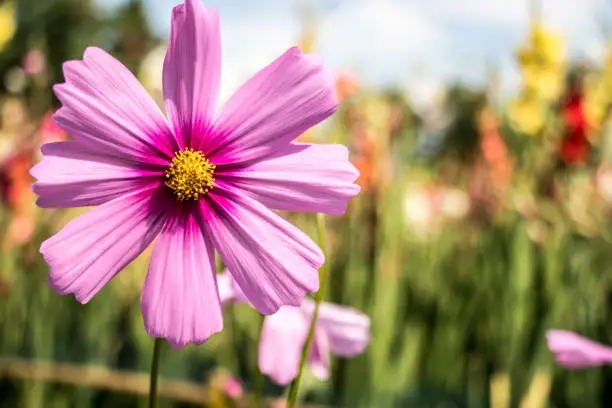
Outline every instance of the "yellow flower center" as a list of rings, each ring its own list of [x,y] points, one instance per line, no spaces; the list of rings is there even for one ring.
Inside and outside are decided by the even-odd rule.
[[[210,163],[208,159],[199,151],[190,148],[176,153],[170,165],[165,172],[165,183],[174,193],[180,201],[193,200],[197,200],[214,187],[214,171],[216,166]]]

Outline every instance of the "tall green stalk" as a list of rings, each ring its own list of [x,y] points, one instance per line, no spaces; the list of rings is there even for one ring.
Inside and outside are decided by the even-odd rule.
[[[288,397],[288,408],[294,408],[297,400],[299,389],[305,366],[309,353],[310,348],[313,341],[315,330],[319,312],[319,307],[324,295],[327,275],[326,272],[326,265],[328,260],[326,260],[319,270],[319,279],[320,281],[319,290],[316,295],[315,302],[315,307],[308,334],[302,353],[298,373],[296,378],[292,383]],[[326,250],[325,229],[325,222],[324,215],[318,212],[317,217],[317,228],[319,245],[325,255]]]
[[[157,396],[158,380],[159,366],[160,354],[163,340],[159,338],[155,338],[153,353],[152,364],[150,374],[150,381],[149,404],[149,408],[157,408]]]
[[[255,354],[254,369],[253,373],[254,375],[253,382],[254,386],[253,395],[253,408],[262,408],[263,390],[263,376],[260,370],[258,365],[259,355],[259,343],[261,339],[261,334],[263,327],[264,320],[264,316],[259,315],[259,331],[257,337],[257,350]]]

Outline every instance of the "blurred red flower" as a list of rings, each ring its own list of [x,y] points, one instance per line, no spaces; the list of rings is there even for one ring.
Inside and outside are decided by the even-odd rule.
[[[588,137],[589,126],[588,126],[584,108],[584,95],[582,90],[578,85],[569,90],[562,104],[561,111],[561,116],[565,126],[565,131],[559,147],[559,156],[562,162],[569,166],[574,166],[584,163],[587,159],[590,152],[590,143]]]

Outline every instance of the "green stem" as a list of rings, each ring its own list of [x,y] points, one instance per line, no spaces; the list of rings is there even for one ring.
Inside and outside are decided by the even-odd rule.
[[[259,352],[259,347],[255,353],[254,370],[254,377],[253,382],[254,386],[253,399],[253,408],[261,408],[262,404],[263,392],[263,376],[258,366]],[[258,346],[261,339],[261,334],[263,327],[264,320],[264,316],[259,315],[259,329],[257,343]]]
[[[163,340],[159,338],[155,338],[150,378],[149,406],[149,408],[156,408],[157,404],[157,391],[159,367],[160,353]]]
[[[327,275],[326,272],[326,264],[328,260],[326,258],[326,261],[319,270],[319,276],[320,286],[315,298],[315,307],[308,334],[304,348],[303,347],[298,373],[296,378],[293,382],[290,389],[287,402],[288,402],[287,408],[294,408],[297,401],[298,393],[304,370],[314,336],[319,312],[319,307],[324,295]],[[318,212],[317,217],[317,227],[319,244],[324,254],[325,254],[326,245],[325,234],[325,222],[324,215]]]

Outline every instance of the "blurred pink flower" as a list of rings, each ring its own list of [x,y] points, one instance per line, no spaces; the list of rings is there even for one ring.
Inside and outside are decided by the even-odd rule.
[[[35,229],[35,223],[33,211],[34,207],[31,204],[33,200],[33,194],[30,188],[31,178],[29,171],[32,164],[32,149],[26,147],[14,153],[0,163],[0,195],[1,201],[7,205],[10,211],[10,221],[7,232],[12,242],[22,246],[31,239]]]
[[[554,330],[549,330],[546,335],[548,347],[555,356],[557,363],[569,369],[578,369],[612,364],[612,348],[603,345],[595,342],[570,331]]]
[[[336,74],[336,94],[339,100],[342,101],[351,97],[358,91],[359,87],[359,83],[356,75],[350,72],[346,71],[341,71]]]
[[[595,178],[596,189],[599,194],[607,204],[612,204],[612,166],[608,164],[605,164],[600,166],[596,173]]]
[[[230,301],[241,302],[248,303],[248,301],[238,286],[230,273],[226,270],[222,273],[217,275],[217,284],[219,296],[221,303],[224,304]]]
[[[302,349],[306,340],[315,305],[311,298],[305,298],[300,307],[287,306],[282,308],[276,313],[265,318],[259,345],[259,369],[279,385],[286,385],[296,377]],[[330,376],[330,352],[342,357],[350,357],[362,354],[370,339],[370,319],[364,314],[352,308],[322,302],[316,329],[308,360],[309,365],[316,378],[323,380]],[[226,302],[231,300],[242,302],[246,300],[237,287],[233,285],[231,275],[224,273],[218,276],[220,288],[226,288],[225,293],[219,292]]]
[[[233,399],[239,399],[244,395],[244,391],[242,385],[240,381],[233,377],[229,377],[224,384],[224,391],[227,396]]]
[[[221,44],[217,11],[204,6],[199,0],[187,0],[173,9],[169,44],[163,68],[163,86],[167,119],[129,70],[100,48],[86,48],[83,60],[64,63],[65,83],[53,86],[62,106],[54,115],[55,122],[75,140],[42,145],[44,159],[31,170],[40,208],[96,206],[43,243],[40,250],[50,268],[49,283],[59,294],[73,294],[81,303],[87,303],[119,272],[157,238],[141,296],[142,312],[146,331],[150,336],[164,338],[174,347],[199,344],[223,328],[222,313],[216,283],[214,249],[228,267],[244,295],[262,314],[272,314],[284,305],[299,305],[306,294],[318,290],[318,269],[325,260],[320,248],[304,233],[272,210],[316,212],[339,214],[346,212],[347,201],[358,193],[356,169],[348,162],[348,151],[344,146],[291,143],[296,137],[333,114],[339,105],[334,97],[334,81],[318,56],[304,55],[294,46],[240,87],[219,113],[215,115],[220,82]]]
[[[33,76],[39,74],[44,70],[46,63],[44,54],[41,50],[37,49],[33,49],[28,52],[24,58],[22,63],[22,67],[24,71],[27,75]]]
[[[40,134],[42,139],[42,143],[57,142],[66,140],[67,136],[66,132],[53,121],[53,112],[49,112],[42,117],[40,124]]]
[[[19,245],[24,245],[31,239],[34,234],[35,230],[35,222],[29,214],[20,214],[14,216],[11,221],[9,225],[8,232],[14,242]]]
[[[271,408],[287,408],[287,402],[285,398],[278,398],[271,402]]]

